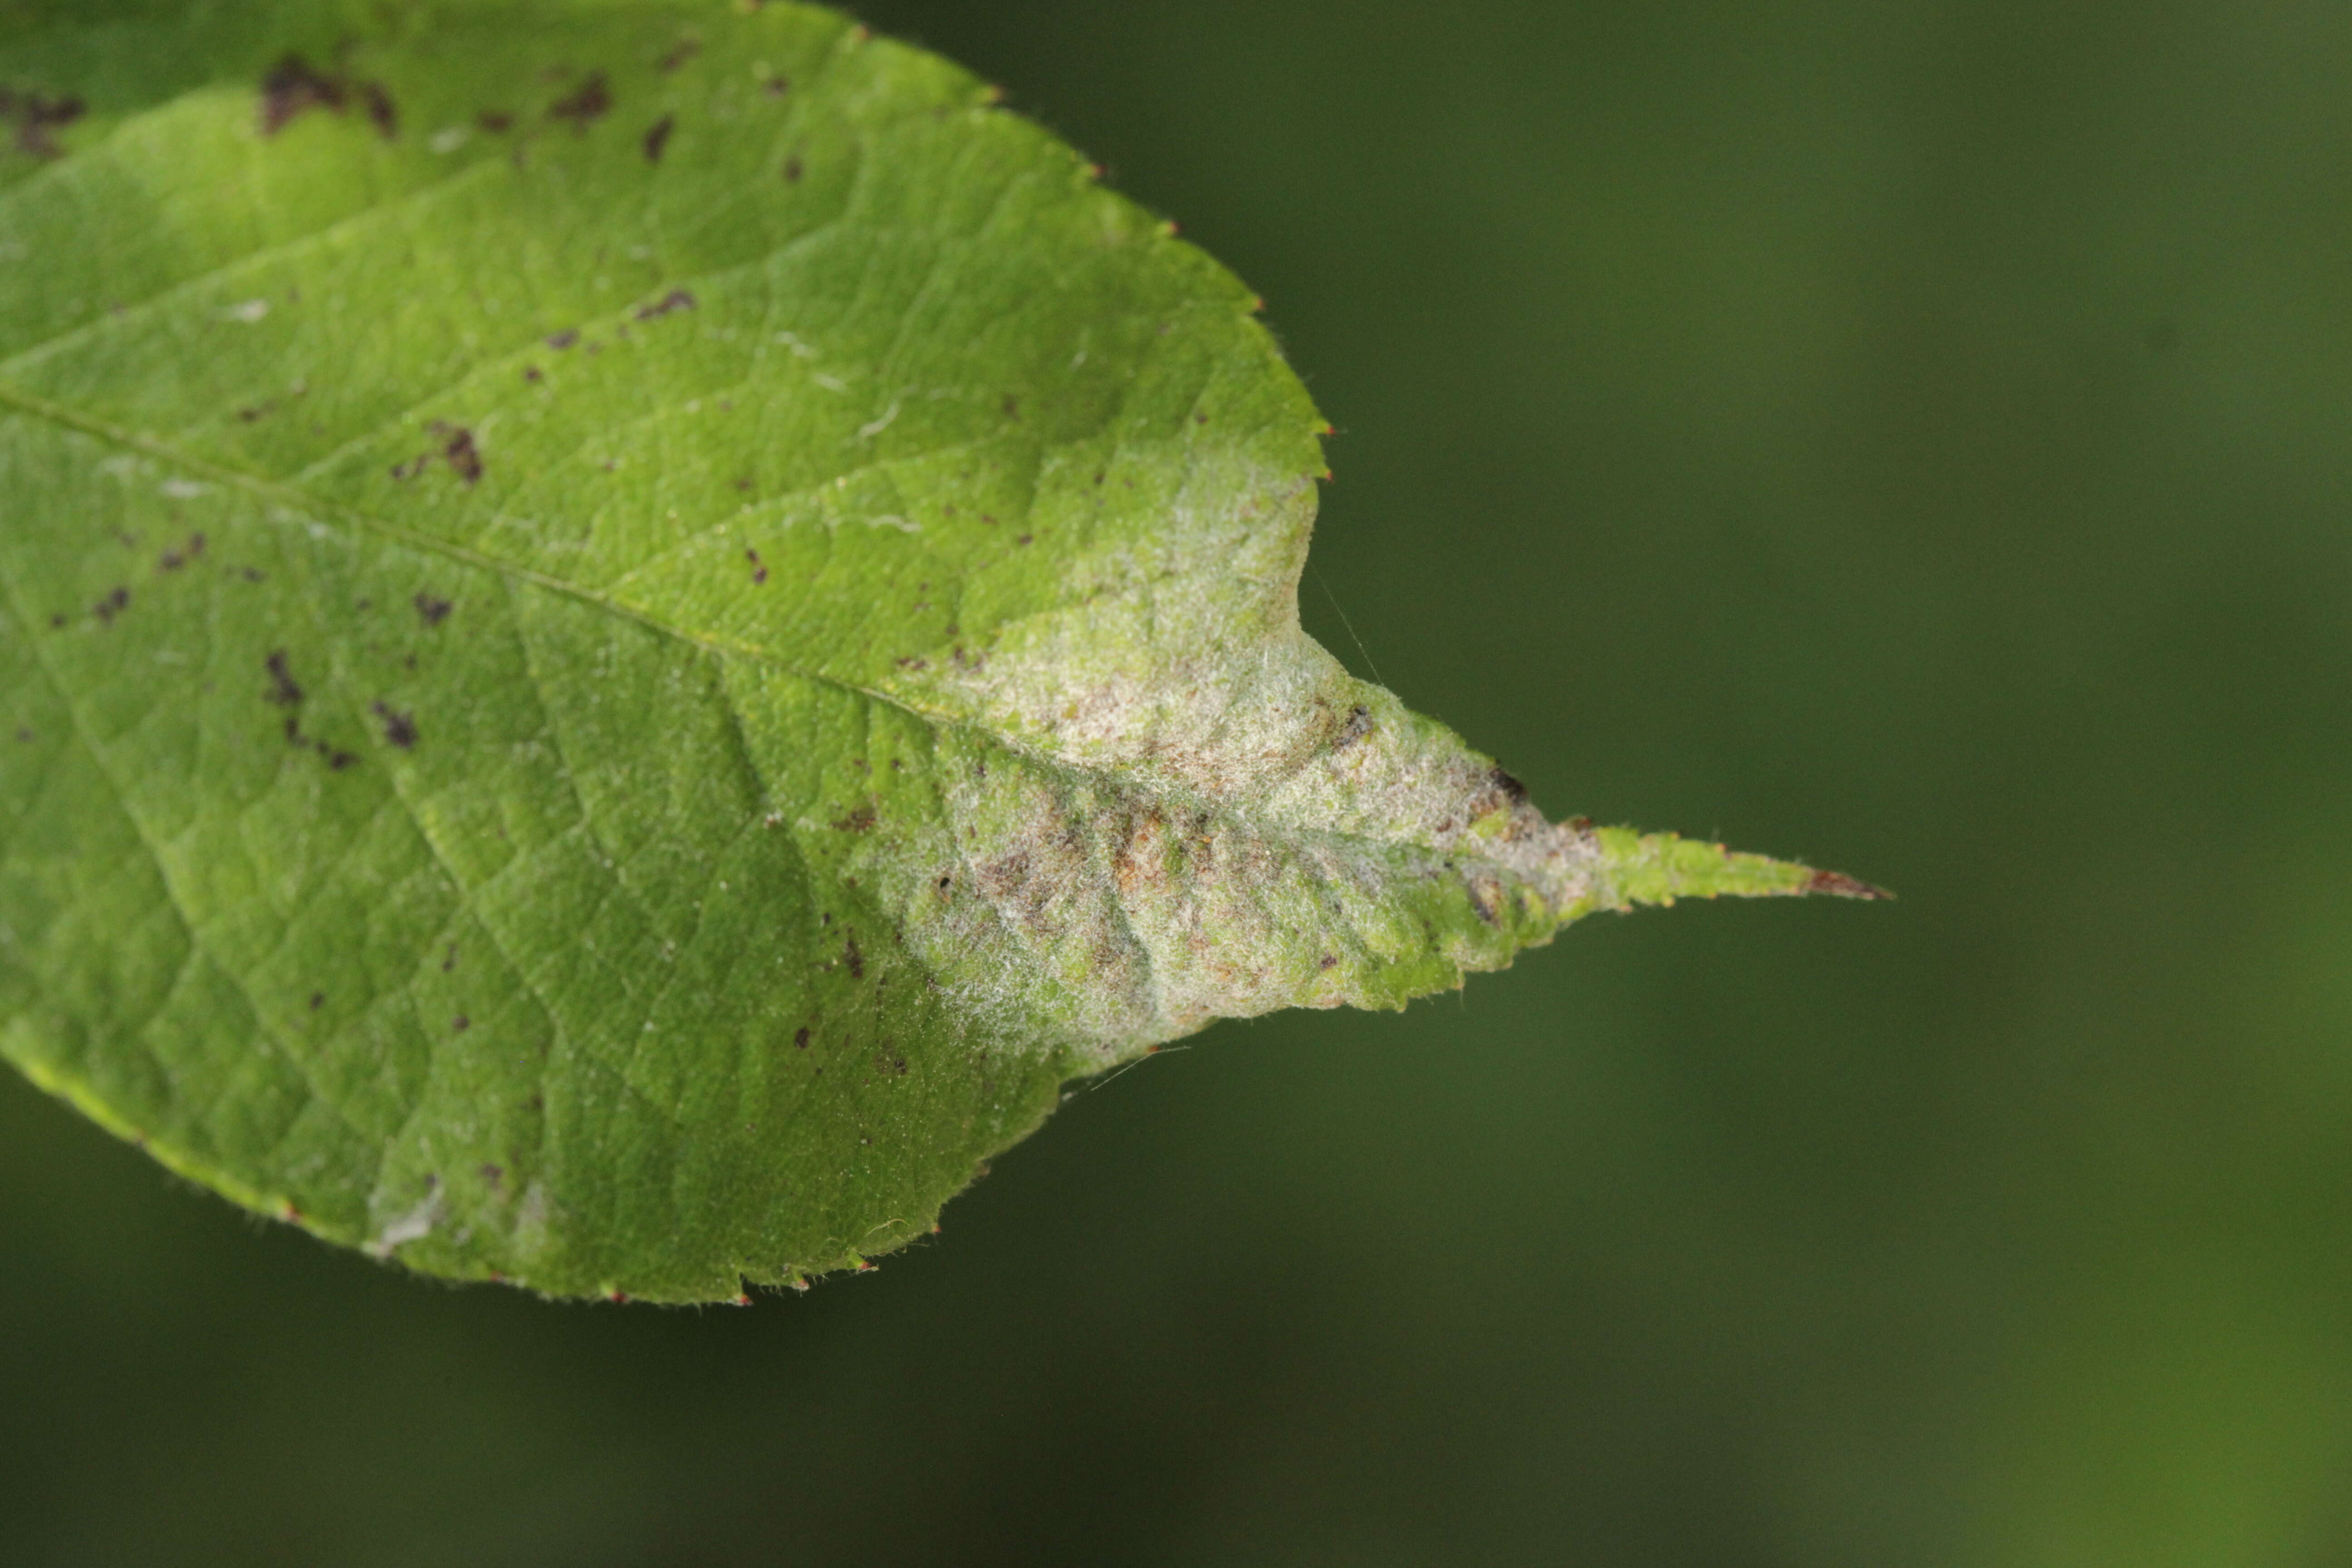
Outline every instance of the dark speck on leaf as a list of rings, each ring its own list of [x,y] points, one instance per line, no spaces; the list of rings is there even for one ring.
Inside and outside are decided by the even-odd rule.
[[[322,743],[320,749],[328,757],[331,771],[341,772],[355,764],[358,760],[354,754],[347,752],[325,748]]]
[[[49,623],[52,629],[62,629],[68,622],[68,617],[61,613],[52,613]]]
[[[862,834],[871,830],[876,826],[877,818],[874,808],[870,805],[858,806],[844,818],[834,821],[831,826],[835,830]]]
[[[250,584],[257,584],[266,580],[266,574],[256,568],[249,566],[239,567],[239,575],[245,581]]]
[[[805,1049],[810,1039],[810,1030],[804,1026],[796,1030],[793,1042],[795,1047]]]
[[[372,710],[383,722],[385,741],[402,750],[412,750],[418,741],[418,732],[412,714],[395,710],[381,700],[372,704]]]
[[[536,384],[543,381],[543,375],[539,367],[535,365],[526,365],[524,372],[524,379],[529,383]]]
[[[763,90],[769,97],[781,98],[790,90],[790,80],[780,75],[769,78],[765,82]]]
[[[573,92],[551,105],[548,112],[551,118],[572,121],[576,132],[583,133],[590,123],[606,114],[613,108],[613,100],[605,76],[600,72],[593,74]]]
[[[396,138],[398,121],[397,109],[385,89],[378,82],[361,83],[358,91],[363,107],[371,121],[383,138],[389,141]]]
[[[928,668],[928,661],[917,657],[908,656],[898,658],[896,662],[898,668],[919,671]]]
[[[666,115],[647,131],[643,141],[644,155],[649,163],[659,163],[667,143],[674,129],[675,116]]]
[[[1374,726],[1368,708],[1357,706],[1351,710],[1349,719],[1333,742],[1333,751],[1343,750],[1363,738]]]
[[[483,466],[470,429],[460,426],[453,429],[447,437],[444,449],[444,455],[454,471],[470,487],[481,479]]]
[[[755,585],[764,584],[768,578],[768,570],[762,562],[756,549],[747,547],[745,553],[752,567],[751,579]]]
[[[495,110],[483,110],[477,115],[476,123],[478,129],[488,134],[502,134],[511,128],[513,118],[509,113]]]
[[[269,653],[265,661],[265,667],[271,678],[271,686],[267,699],[275,705],[289,707],[299,706],[304,700],[304,691],[291,676],[288,654],[283,648]]]
[[[1496,767],[1489,773],[1487,782],[1491,789],[1507,805],[1514,807],[1526,804],[1528,799],[1528,793],[1523,784],[1500,767]]]
[[[417,614],[427,627],[437,627],[450,614],[453,608],[451,602],[420,592],[412,602]]]
[[[463,1033],[470,1027],[470,1020],[468,1016],[461,1014],[456,1016],[453,1021],[452,1029],[454,1033]]]
[[[318,1011],[322,1007],[325,1000],[323,993],[314,993],[309,997],[309,1006],[311,1011]]]
[[[61,156],[63,151],[49,132],[79,120],[86,110],[81,99],[70,96],[53,100],[31,93],[19,100],[0,88],[0,114],[14,113],[16,123],[14,145],[17,151],[37,158],[53,159]]]
[[[689,38],[683,39],[667,53],[658,63],[658,69],[665,73],[674,72],[701,51],[698,41]]]
[[[1318,961],[1318,969],[1326,971],[1336,967],[1339,961],[1335,955],[1325,954]]]
[[[1025,533],[1017,536],[1015,542],[1017,545],[1024,546],[1029,545],[1033,541],[1033,535]]]
[[[863,957],[853,934],[847,939],[845,952],[845,961],[853,980],[862,979],[865,966]]]
[[[639,308],[635,313],[635,319],[642,321],[655,320],[682,310],[693,310],[696,306],[696,300],[691,292],[683,289],[673,289],[660,300]]]
[[[322,108],[341,113],[348,100],[348,89],[341,79],[314,70],[300,55],[289,53],[264,77],[261,87],[260,126],[264,136],[274,136],[293,120],[308,110]]]
[[[578,342],[579,334],[576,330],[565,330],[549,336],[545,341],[548,346],[558,351],[563,351],[571,348]]]
[[[803,161],[798,155],[788,156],[782,168],[782,176],[788,184],[799,184],[803,178],[804,171]]]
[[[92,612],[101,624],[110,625],[116,616],[127,608],[131,596],[128,587],[117,586],[95,605]]]

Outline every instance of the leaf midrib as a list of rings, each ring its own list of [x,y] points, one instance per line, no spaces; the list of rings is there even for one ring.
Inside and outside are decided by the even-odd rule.
[[[1064,778],[1109,782],[1119,789],[1135,789],[1139,781],[1121,779],[1023,743],[1011,734],[835,674],[797,666],[765,647],[709,637],[586,586],[317,495],[290,484],[185,451],[170,442],[0,381],[0,405],[176,467],[188,475],[240,490],[250,497],[359,530],[521,584],[566,596],[718,657],[748,659],[788,677],[863,698],[907,714],[929,727],[966,731]],[[1315,837],[1413,849],[1446,858],[1501,862],[1481,853],[1475,842],[1444,846],[1402,836],[1376,837],[1333,828],[1281,823],[1274,832],[1236,802],[1201,795],[1156,779],[1144,787],[1149,793],[1213,811],[1272,837]],[[260,515],[268,521],[280,521],[265,508]]]

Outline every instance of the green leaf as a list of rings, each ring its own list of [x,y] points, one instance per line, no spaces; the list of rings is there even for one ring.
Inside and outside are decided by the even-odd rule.
[[[1547,822],[1493,763],[1342,668],[1298,629],[1295,596],[1321,472],[1320,420],[1234,279],[958,68],[808,6],[354,3],[18,5],[0,24],[0,1050],[39,1082],[234,1200],[428,1272],[580,1293],[710,1300],[864,1261],[928,1229],[940,1205],[1051,1110],[1060,1087],[1224,1017],[1297,1005],[1394,1006],[1498,965],[1586,911],[1691,895],[1867,889],[1716,846]]]

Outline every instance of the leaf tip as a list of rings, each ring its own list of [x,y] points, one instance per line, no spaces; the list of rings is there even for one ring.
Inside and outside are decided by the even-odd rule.
[[[1892,901],[1895,896],[1890,891],[1842,873],[1824,870],[1813,870],[1802,891],[1806,895],[1822,895],[1867,900]]]

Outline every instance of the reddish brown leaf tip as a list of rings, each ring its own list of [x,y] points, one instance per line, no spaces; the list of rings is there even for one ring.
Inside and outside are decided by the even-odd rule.
[[[1831,871],[1815,871],[1804,889],[1805,893],[1872,900],[1891,900],[1895,896],[1888,891],[1843,874]]]

